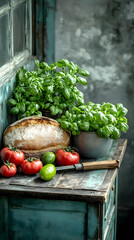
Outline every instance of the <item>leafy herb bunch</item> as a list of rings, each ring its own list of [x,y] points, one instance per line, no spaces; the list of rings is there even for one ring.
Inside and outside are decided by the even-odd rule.
[[[34,115],[32,114],[42,115],[42,110],[50,108],[49,109],[53,116],[58,114],[62,114],[64,109],[69,110],[76,106],[84,104],[84,96],[82,92],[77,89],[77,83],[84,84],[82,85],[87,85],[87,81],[84,77],[88,77],[89,75],[88,71],[81,69],[75,64],[73,62],[66,59],[62,59],[50,65],[45,62],[40,63],[37,59],[35,62],[38,69],[33,71],[28,71],[23,68],[20,68],[17,75],[17,83],[15,88],[13,92],[13,97],[8,100],[9,104],[13,107],[9,110],[13,114],[17,114],[21,118],[27,116]]]
[[[124,116],[127,114],[128,110],[120,103],[116,104],[116,105],[109,103],[107,103],[103,102],[101,106],[101,104],[96,104],[92,102],[88,102],[87,105],[82,105],[78,107],[74,107],[70,112],[66,111],[64,115],[61,116],[61,118],[57,119],[60,123],[62,128],[66,130],[71,131],[73,135],[78,135],[83,131],[92,132],[96,132],[98,136],[103,137],[101,138],[106,138],[110,137],[110,138],[115,140],[119,138],[121,134],[121,131],[126,132],[128,129],[127,118]]]

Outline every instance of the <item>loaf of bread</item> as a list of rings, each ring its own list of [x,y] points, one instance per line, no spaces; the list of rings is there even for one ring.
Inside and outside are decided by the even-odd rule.
[[[55,152],[57,149],[61,148],[66,147],[69,145],[70,141],[70,134],[66,131],[61,128],[59,123],[55,120],[47,117],[31,116],[30,116],[17,121],[12,124],[8,126],[3,135],[3,142],[5,147],[9,147],[10,145],[22,150],[24,153],[26,157],[39,157],[46,152],[51,151]]]

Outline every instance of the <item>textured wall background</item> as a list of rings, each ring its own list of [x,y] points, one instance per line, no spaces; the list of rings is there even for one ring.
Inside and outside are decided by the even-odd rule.
[[[56,0],[55,25],[55,59],[56,61],[62,58],[67,58],[73,61],[82,68],[87,70],[91,73],[87,87],[81,87],[81,89],[85,94],[85,102],[92,101],[100,103],[104,101],[109,101],[113,103],[121,102],[128,108],[129,112],[127,116],[128,118],[130,128],[127,134],[123,135],[122,137],[128,138],[128,146],[119,174],[119,207],[123,209],[134,208],[134,120],[133,122],[134,114],[134,106],[133,108],[134,100],[134,1],[132,0],[85,0],[67,0],[69,1]]]

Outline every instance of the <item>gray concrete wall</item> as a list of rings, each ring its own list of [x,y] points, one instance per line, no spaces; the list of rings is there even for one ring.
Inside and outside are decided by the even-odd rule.
[[[86,69],[90,72],[90,76],[88,80],[88,85],[81,88],[85,95],[85,102],[92,101],[99,103],[103,102],[103,101],[115,103],[122,102],[129,111],[127,116],[130,128],[127,134],[121,136],[128,139],[128,145],[119,174],[119,208],[134,208],[134,120],[134,69],[134,0],[67,0],[69,1],[61,0],[56,0],[55,23],[55,59],[56,61],[62,58],[66,58],[73,61],[82,68]]]

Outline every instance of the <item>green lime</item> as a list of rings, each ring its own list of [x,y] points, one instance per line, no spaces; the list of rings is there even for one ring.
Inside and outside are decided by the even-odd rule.
[[[55,161],[55,154],[52,152],[47,152],[44,154],[43,155],[41,158],[41,162],[42,160],[43,165],[49,164],[53,164]]]
[[[56,173],[56,169],[54,165],[52,164],[48,164],[43,167],[42,168],[40,171],[40,176],[43,180],[48,181],[52,179],[55,175]]]

